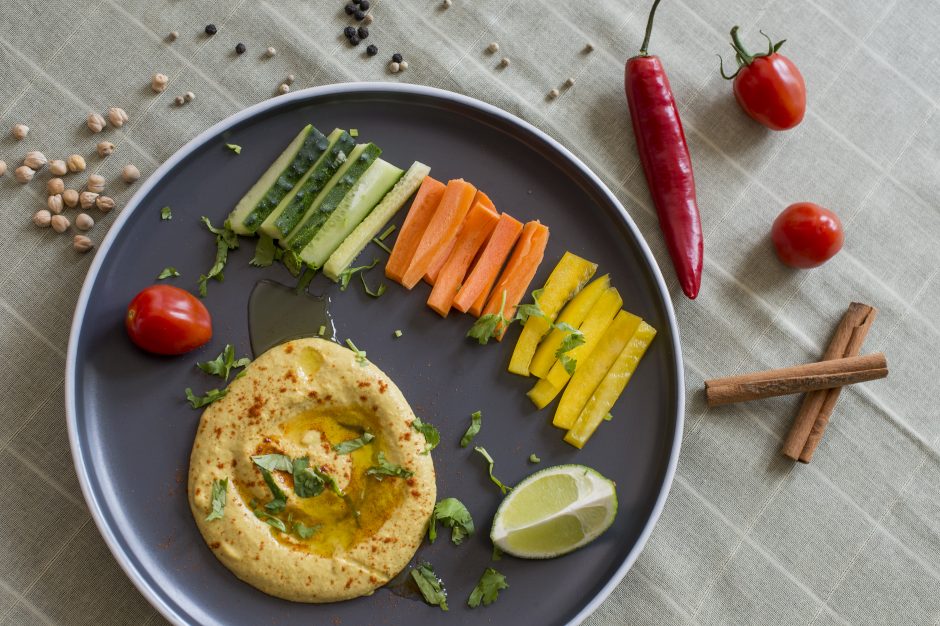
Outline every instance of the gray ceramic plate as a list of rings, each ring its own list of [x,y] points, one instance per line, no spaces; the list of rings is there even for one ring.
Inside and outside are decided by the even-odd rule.
[[[71,447],[83,492],[104,539],[131,580],[164,616],[178,624],[343,624],[524,623],[547,625],[581,621],[600,603],[633,564],[662,509],[675,470],[683,420],[683,383],[678,331],[664,281],[645,242],[622,206],[593,173],[567,150],[530,125],[498,109],[467,97],[429,88],[375,84],[345,84],[312,89],[260,103],[214,126],[185,146],[141,186],[98,250],[76,308],[68,354],[66,402]],[[419,416],[439,426],[443,441],[434,453],[440,497],[455,496],[467,504],[479,528],[475,536],[457,548],[445,539],[419,549],[419,557],[431,561],[449,589],[449,614],[383,589],[368,597],[331,605],[303,605],[272,598],[235,579],[209,552],[192,520],[185,493],[189,454],[199,414],[184,401],[183,388],[208,389],[218,382],[195,369],[192,362],[214,357],[228,341],[244,354],[249,348],[246,302],[258,279],[293,280],[282,267],[250,268],[251,242],[231,254],[224,283],[211,282],[205,303],[213,315],[215,336],[209,345],[181,358],[154,358],[134,348],[121,326],[127,302],[169,264],[183,273],[173,284],[194,290],[197,277],[213,263],[214,241],[197,220],[204,214],[217,223],[307,121],[326,131],[335,127],[358,128],[361,137],[384,147],[383,158],[404,168],[415,159],[429,164],[437,179],[464,177],[486,191],[500,208],[523,220],[539,219],[552,230],[546,258],[532,286],[539,286],[566,249],[596,261],[624,296],[625,308],[645,318],[660,331],[624,396],[583,452],[568,446],[550,422],[551,409],[537,413],[525,395],[532,381],[507,373],[506,367],[518,327],[502,343],[479,346],[463,338],[471,319],[457,314],[443,320],[425,306],[427,286],[408,292],[393,283],[379,301],[366,296],[357,282],[345,293],[321,276],[312,283],[311,292],[329,292],[339,338],[350,337],[397,382]],[[514,484],[538,468],[561,463],[586,463],[616,481],[619,499],[617,522],[598,540],[574,554],[547,561],[526,561],[505,557],[495,565],[511,584],[494,605],[470,611],[465,598],[490,560],[489,524],[502,496],[488,479],[481,457],[457,444],[475,410],[483,410],[484,426],[476,441],[494,455],[497,477]],[[160,207],[173,207],[173,221],[160,221]],[[223,146],[228,141],[244,147],[239,157]],[[363,259],[385,254],[371,245]],[[531,452],[543,459],[537,467],[527,461]],[[377,283],[382,273],[375,269],[368,277]]]

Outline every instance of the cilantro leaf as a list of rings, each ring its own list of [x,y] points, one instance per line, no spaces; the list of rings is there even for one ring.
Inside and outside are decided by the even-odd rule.
[[[304,268],[304,264],[297,253],[291,250],[285,250],[281,256],[282,263],[292,276],[296,277],[300,276],[301,272]]]
[[[529,462],[535,464],[541,463],[541,459],[537,455],[533,453],[534,454],[530,454],[529,458]]]
[[[471,414],[471,423],[467,430],[460,441],[460,447],[464,448],[468,446],[476,435],[479,433],[482,423],[482,415],[481,411],[477,411]]]
[[[292,461],[292,469],[295,493],[301,498],[314,497],[322,493],[326,486],[338,496],[343,498],[345,495],[333,477],[316,467],[309,466],[309,460],[306,456]]]
[[[318,270],[318,268],[312,265],[306,264],[302,267],[302,271],[297,284],[295,287],[294,291],[298,296],[305,292],[315,276]]]
[[[372,476],[377,480],[382,481],[385,476],[391,476],[403,478],[409,478],[413,476],[413,472],[404,468],[399,465],[390,463],[385,457],[384,453],[380,451],[377,458],[378,465],[370,467],[366,471],[366,475]]]
[[[611,421],[613,418],[612,414],[609,412],[602,418],[606,421]]]
[[[254,509],[253,512],[257,517],[276,529],[282,532],[287,532],[286,524],[278,518],[260,509]]]
[[[319,524],[311,526],[307,525],[299,521],[293,523],[293,531],[300,539],[308,539],[314,535],[321,527],[323,525]]]
[[[201,221],[205,224],[209,231],[215,235],[217,248],[215,261],[213,265],[206,274],[200,275],[198,282],[199,292],[202,297],[205,297],[207,290],[207,284],[209,279],[214,279],[218,281],[223,281],[223,270],[227,261],[228,251],[237,248],[239,244],[237,236],[227,225],[220,229],[213,227],[208,217],[202,216]]]
[[[260,468],[264,480],[271,492],[273,497],[271,501],[265,504],[264,509],[273,513],[277,513],[283,511],[286,506],[286,495],[281,489],[275,481],[271,472],[264,468]]]
[[[340,290],[344,292],[347,288],[352,277],[357,273],[371,269],[380,261],[376,257],[371,264],[357,267],[348,267],[341,272],[339,276]]]
[[[222,519],[224,515],[224,509],[226,504],[227,496],[228,478],[220,480],[213,480],[211,495],[211,511],[205,519],[206,523],[218,519]]]
[[[431,424],[424,422],[418,417],[416,416],[412,424],[413,429],[424,435],[427,445],[424,454],[428,453],[436,447],[440,441],[440,434],[437,428]]]
[[[157,280],[161,280],[172,277],[179,277],[180,274],[176,268],[171,266],[168,266],[161,271],[157,277]]]
[[[270,471],[286,471],[288,472],[292,470],[291,460],[288,456],[281,454],[254,455],[251,458],[254,464],[263,469]]]
[[[506,577],[494,569],[487,567],[477,584],[471,593],[468,600],[468,606],[471,608],[476,608],[482,603],[486,607],[497,600],[500,590],[506,589],[510,586],[506,583]]]
[[[333,450],[339,454],[348,454],[368,444],[374,439],[374,435],[366,431],[362,436],[341,442],[333,447]]]
[[[436,524],[439,520],[443,525],[452,529],[451,540],[455,545],[459,545],[474,532],[474,524],[471,516],[465,505],[455,498],[446,498],[435,504],[429,524],[428,535],[431,544],[435,541],[437,534]]]
[[[512,488],[505,485],[493,475],[494,461],[490,454],[481,446],[476,446],[474,449],[488,462],[488,473],[490,480],[500,488],[502,494],[506,494],[507,492],[512,490]]]
[[[258,267],[269,267],[276,259],[277,248],[272,238],[268,235],[262,233],[258,239],[255,248],[255,253],[253,257],[249,262],[252,265]]]
[[[240,145],[229,143],[227,143],[225,147],[229,149],[237,155],[239,155],[240,154],[242,149]]]
[[[161,220],[168,221],[172,219],[172,211],[169,206],[165,206],[160,209]]]
[[[364,278],[365,272],[359,274],[362,284],[366,294],[374,298],[379,298],[385,293],[387,288],[385,283],[380,283],[375,291],[370,290]]]
[[[502,557],[503,553],[496,545],[495,546],[494,544],[492,553],[491,560],[496,561],[500,561]]]
[[[547,315],[541,309],[538,300],[542,293],[543,289],[532,291],[533,304],[522,304],[518,306],[515,319],[523,323],[526,323],[529,317],[540,317],[550,322]]]
[[[438,606],[444,611],[449,611],[446,600],[447,593],[441,581],[435,573],[430,563],[425,562],[420,564],[411,570],[411,575],[418,587],[425,601],[432,606]]]
[[[228,393],[228,389],[212,389],[206,392],[205,396],[195,396],[191,388],[186,388],[185,390],[186,398],[194,409],[202,408],[222,398]]]
[[[351,339],[347,338],[346,343],[349,348],[355,353],[355,358],[358,363],[362,366],[366,365],[368,362],[366,357],[367,355],[366,351],[360,350],[357,348]]]
[[[573,375],[576,367],[577,361],[571,358],[567,353],[586,342],[583,333],[579,330],[574,328],[569,324],[563,322],[554,326],[566,334],[555,354],[556,357],[561,363],[569,375]]]
[[[498,313],[492,313],[481,316],[472,326],[468,331],[466,336],[477,340],[479,344],[486,345],[491,338],[502,328],[506,328],[513,321],[504,316],[507,295],[507,291],[503,290],[502,295],[501,306]]]
[[[207,374],[217,376],[225,380],[229,378],[232,369],[244,367],[250,363],[250,359],[246,357],[236,360],[235,357],[235,350],[233,344],[226,344],[222,352],[219,356],[210,361],[202,362],[197,362],[197,367]]]

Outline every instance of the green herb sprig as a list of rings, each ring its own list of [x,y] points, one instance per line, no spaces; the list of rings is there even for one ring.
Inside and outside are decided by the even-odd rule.
[[[428,529],[428,539],[432,544],[437,538],[437,522],[441,522],[442,525],[451,528],[451,540],[455,545],[459,545],[474,532],[474,524],[470,513],[464,504],[457,499],[452,497],[443,499],[436,504],[433,510]]]
[[[475,446],[474,450],[478,452],[486,461],[488,465],[488,474],[491,481],[498,486],[501,491],[504,495],[513,489],[511,487],[507,486],[494,476],[493,469],[495,464],[493,459],[483,446]]]
[[[481,603],[485,606],[488,606],[497,600],[499,595],[500,590],[507,589],[509,586],[504,575],[503,575],[493,568],[487,567],[467,600],[469,608],[477,608]]]
[[[477,411],[471,414],[471,423],[467,430],[460,441],[460,447],[465,448],[469,445],[480,430],[482,425],[482,411]]]

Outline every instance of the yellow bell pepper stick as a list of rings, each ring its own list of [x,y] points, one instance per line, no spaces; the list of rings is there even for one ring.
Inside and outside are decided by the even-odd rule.
[[[537,302],[544,316],[530,316],[526,322],[514,349],[508,368],[510,372],[525,376],[529,376],[529,366],[540,339],[549,331],[556,316],[561,308],[595,273],[597,265],[567,251],[551,273],[544,286]]]
[[[621,310],[606,331],[591,355],[578,365],[560,400],[553,419],[553,425],[567,430],[572,427],[597,387],[613,365],[636,331],[642,320],[637,316]]]
[[[641,322],[639,328],[595,391],[573,426],[565,436],[564,441],[580,449],[592,435],[624,390],[637,366],[656,334],[656,330],[645,322]]]

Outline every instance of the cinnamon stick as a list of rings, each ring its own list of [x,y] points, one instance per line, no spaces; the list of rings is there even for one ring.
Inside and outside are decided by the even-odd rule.
[[[882,352],[863,356],[835,359],[754,373],[705,381],[706,398],[709,406],[713,406],[795,393],[838,387],[885,377],[888,373],[886,358]],[[802,446],[797,453],[802,452]]]
[[[823,392],[813,392],[817,393],[825,393],[824,400],[798,460],[803,463],[809,463],[822,438],[841,392],[841,388],[834,388]],[[868,313],[857,327],[853,328],[849,342],[845,350],[844,356],[854,356],[858,355],[866,337],[877,315],[877,309],[864,305],[859,305],[868,308]]]
[[[828,391],[815,391],[806,395],[782,447],[782,454],[794,460],[798,460],[802,454],[828,395]],[[858,335],[862,341],[877,312],[873,307],[861,303],[853,302],[848,307],[822,357],[824,361],[857,355],[858,349],[852,355],[847,352],[855,330],[866,326],[865,332]],[[833,406],[838,396],[837,392],[831,401]],[[857,346],[860,350],[861,340]]]

